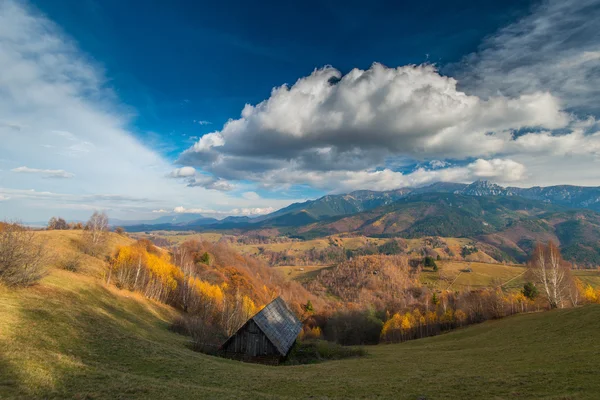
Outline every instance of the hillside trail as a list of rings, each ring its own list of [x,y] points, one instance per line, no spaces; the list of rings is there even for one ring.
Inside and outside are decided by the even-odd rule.
[[[525,271],[516,276],[512,278],[497,287],[502,287],[514,280],[520,277],[526,273],[528,272],[527,268]]]

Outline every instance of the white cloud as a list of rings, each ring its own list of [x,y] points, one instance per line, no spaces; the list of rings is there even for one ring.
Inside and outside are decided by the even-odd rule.
[[[600,185],[596,171],[600,162],[600,124],[596,119],[600,112],[600,31],[596,28],[600,15],[600,0],[544,0],[533,7],[530,14],[485,39],[477,52],[468,56],[460,63],[444,68],[442,76],[433,65],[412,65],[390,68],[377,64],[366,70],[354,69],[345,75],[331,66],[319,69],[289,85],[274,88],[268,98],[255,105],[245,105],[238,119],[228,121],[222,128],[207,135],[181,154],[179,161],[201,168],[217,177],[231,181],[252,181],[269,188],[305,184],[327,191],[390,187],[440,179],[486,178],[519,186],[565,184]],[[427,166],[406,174],[394,171],[412,164]]]
[[[205,175],[200,175],[195,178],[188,180],[188,187],[202,187],[206,189],[215,190],[223,192],[231,191],[235,189],[235,185],[232,184],[226,180]]]
[[[469,92],[484,96],[497,96],[499,92],[510,97],[545,90],[560,98],[566,108],[585,115],[589,113],[598,114],[600,106],[597,100],[600,95],[600,31],[597,24],[600,19],[600,2],[596,0],[545,0],[538,3],[530,14],[500,30],[484,40],[480,47],[479,51],[465,58],[462,63],[449,68],[449,72],[455,73],[461,83]]]
[[[10,197],[3,195],[0,194],[0,201],[5,201],[10,199]]]
[[[27,173],[40,174],[45,177],[50,178],[63,178],[67,179],[75,177],[75,174],[67,172],[64,170],[40,169],[35,168],[31,168],[24,166],[18,167],[11,170],[12,172],[19,173]]]
[[[249,200],[256,200],[260,199],[260,194],[259,196],[256,192],[250,191],[248,192],[246,192],[242,193],[242,197]]]
[[[187,178],[192,177],[196,175],[196,171],[195,168],[191,167],[180,167],[182,168],[177,168],[170,172],[169,177],[176,178]]]
[[[283,186],[291,184],[308,184],[316,188],[336,192],[346,192],[357,189],[382,190],[390,190],[402,187],[426,185],[437,181],[470,183],[478,179],[487,179],[506,184],[517,182],[526,177],[526,169],[524,165],[509,159],[494,159],[488,160],[478,159],[466,165],[433,170],[424,168],[419,168],[410,173],[406,174],[388,169],[356,171],[305,171],[301,176],[292,170],[282,170],[270,173],[267,177],[270,187],[277,186]]]
[[[429,162],[429,166],[434,169],[437,169],[446,167],[450,165],[451,164],[447,162],[442,160],[433,160]]]
[[[388,68],[380,64],[375,64],[366,71],[355,69],[344,76],[336,69],[328,67],[314,71],[310,76],[299,79],[292,87],[282,86],[273,90],[270,98],[255,106],[245,105],[240,119],[229,121],[221,130],[204,136],[181,155],[180,162],[200,167],[225,179],[242,179],[247,173],[277,170],[292,163],[299,170],[361,170],[383,165],[387,158],[408,157],[419,159],[460,158],[488,156],[500,153],[511,139],[511,131],[535,127],[554,129],[565,127],[569,122],[569,116],[561,112],[559,101],[548,93],[539,92],[514,98],[498,96],[485,100],[457,91],[455,79],[440,75],[432,65],[410,66]]]
[[[194,120],[194,122],[200,125],[211,125],[212,123],[211,121],[203,120]]]
[[[327,191],[386,188],[422,184],[436,180],[467,181],[471,179],[486,178],[501,182],[517,183],[530,177],[526,172],[526,162],[513,160],[517,155],[565,151],[595,154],[600,138],[573,130],[570,134],[554,135],[553,130],[577,127],[582,122],[561,111],[560,100],[548,93],[541,91],[514,97],[495,96],[484,99],[458,91],[456,79],[440,75],[432,65],[389,68],[375,63],[369,70],[354,70],[344,76],[332,67],[315,70],[310,76],[299,79],[292,87],[284,86],[273,89],[270,98],[255,106],[245,105],[240,119],[228,121],[222,129],[204,136],[180,156],[180,162],[199,167],[219,178],[231,181],[250,180],[269,188],[306,184]],[[419,169],[410,174],[397,173],[387,165],[416,160],[428,160],[429,169]],[[448,159],[478,159],[466,166],[450,166]],[[526,133],[515,137],[517,131]],[[586,125],[595,125],[593,120]]]
[[[252,216],[268,214],[275,211],[274,207],[258,208],[257,207],[251,208],[237,208],[229,210],[221,210],[221,211],[199,208],[187,208],[180,206],[174,208],[173,212],[178,213],[183,213],[202,214],[206,216],[248,216]]]
[[[175,202],[188,207],[201,201],[202,206],[218,211],[251,205],[248,200],[201,187],[190,188],[168,177],[173,168],[171,163],[135,136],[128,128],[131,124],[131,110],[121,105],[115,93],[106,85],[107,81],[100,66],[81,53],[74,42],[70,39],[51,21],[20,1],[0,0],[0,122],[0,156],[4,169],[0,174],[2,196],[17,200],[4,203],[0,210],[0,218],[46,219],[63,206],[63,217],[84,219],[89,215],[88,211],[95,208],[110,209],[112,217],[135,218],[151,214],[152,209],[172,209]],[[215,178],[209,186],[222,189],[233,188],[231,183]],[[292,200],[275,199],[262,202],[265,206],[289,204]],[[75,179],[44,179],[50,176],[69,176],[74,173]],[[19,174],[9,171],[26,166]],[[72,206],[73,212],[65,212],[67,206]]]

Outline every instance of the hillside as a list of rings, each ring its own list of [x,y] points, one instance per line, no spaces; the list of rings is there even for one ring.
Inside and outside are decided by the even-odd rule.
[[[385,192],[359,191],[344,195],[329,195],[316,200],[292,205],[269,215],[250,219],[227,219],[215,224],[201,226],[193,222],[181,225],[165,224],[127,227],[131,231],[166,230],[242,233],[254,236],[289,236],[306,240],[340,234],[348,234],[382,238],[396,237],[415,238],[430,236],[468,238],[488,246],[488,254],[498,261],[517,262],[525,261],[536,243],[552,241],[559,243],[566,260],[585,266],[600,266],[600,213],[593,211],[600,202],[595,196],[599,188],[585,188],[573,186],[523,189],[501,187],[482,180],[469,185],[439,183],[423,188]]]
[[[600,350],[596,333],[600,328],[600,306],[587,306],[581,308],[517,316],[490,322],[441,336],[394,345],[381,345],[368,348],[370,357],[294,367],[272,367],[242,363],[203,355],[186,349],[186,338],[167,331],[168,322],[176,314],[172,309],[128,292],[104,286],[99,280],[79,274],[56,270],[36,287],[12,291],[0,288],[0,395],[2,399],[62,397],[89,398],[180,398],[199,397],[222,398],[290,398],[305,397],[334,398],[383,397],[406,398],[487,398],[496,397],[593,399],[600,390],[600,382],[594,377]]]
[[[499,255],[498,261],[507,260],[524,261],[537,241],[545,242],[551,240],[559,243],[567,260],[589,265],[598,265],[600,261],[600,214],[587,210],[576,210],[518,197],[488,196],[470,196],[447,193],[425,193],[404,198],[392,204],[364,212],[331,220],[317,222],[297,228],[288,228],[287,233],[304,238],[310,238],[349,232],[355,234],[377,237],[394,237],[415,238],[431,236],[472,238],[496,248]]]
[[[82,235],[82,231],[76,230],[54,230],[50,231],[40,231],[36,232],[36,239],[44,242],[44,248],[48,253],[48,258],[52,267],[59,267],[68,260],[77,260],[81,267],[81,273],[97,277],[102,276],[105,268],[104,262],[99,258],[84,254],[80,249]],[[135,241],[128,237],[110,233],[107,240],[104,256],[110,255],[115,251],[117,247],[131,244]]]

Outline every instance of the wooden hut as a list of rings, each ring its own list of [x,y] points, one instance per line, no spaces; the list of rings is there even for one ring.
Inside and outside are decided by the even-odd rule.
[[[288,354],[302,328],[302,324],[288,307],[284,300],[278,297],[271,302],[250,319],[220,347],[225,357],[246,361],[272,364],[276,364]]]

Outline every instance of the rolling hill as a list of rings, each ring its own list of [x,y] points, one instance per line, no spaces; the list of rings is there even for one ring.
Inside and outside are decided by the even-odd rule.
[[[177,311],[130,292],[103,285],[98,279],[65,271],[55,270],[36,287],[14,290],[0,289],[0,398],[125,398],[132,399],[223,398],[276,399],[289,398],[404,398],[408,399],[465,398],[481,399],[514,397],[525,398],[563,398],[594,399],[600,390],[600,382],[595,377],[600,348],[596,333],[600,330],[600,305],[515,316],[462,329],[440,336],[393,345],[369,346],[367,357],[328,362],[314,365],[270,367],[211,357],[188,350],[186,337],[171,332],[166,328]]]

